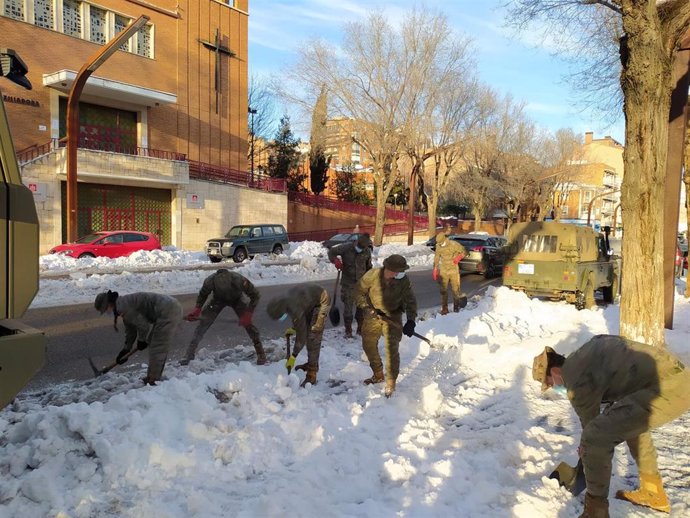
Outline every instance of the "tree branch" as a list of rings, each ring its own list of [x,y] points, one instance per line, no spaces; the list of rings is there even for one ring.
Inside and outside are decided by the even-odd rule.
[[[621,14],[621,8],[614,3],[607,0],[581,0],[582,5],[587,5],[598,4],[610,9],[619,14]]]

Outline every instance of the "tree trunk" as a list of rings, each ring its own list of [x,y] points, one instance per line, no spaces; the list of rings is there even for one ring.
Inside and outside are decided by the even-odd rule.
[[[427,203],[428,225],[428,234],[430,238],[436,235],[436,218],[438,201],[435,195],[431,193],[431,195],[426,196]]]
[[[385,221],[386,197],[383,182],[377,181],[375,182],[376,194],[376,211],[375,230],[373,242],[375,246],[380,246],[382,242]]]
[[[625,98],[624,109],[626,123],[624,159],[625,171],[621,192],[622,219],[624,231],[622,252],[624,269],[622,277],[620,319],[620,335],[655,346],[664,346],[663,222],[664,214],[664,190],[667,156],[671,82],[671,65],[661,40],[661,30],[653,17],[633,9],[623,16],[624,33],[630,35],[622,44],[623,71],[621,75],[621,82]]]
[[[688,130],[688,135],[686,139],[685,159],[684,174],[683,178],[685,189],[685,208],[687,225],[686,230],[686,243],[690,243],[690,239],[687,238],[690,236],[690,117],[687,132]],[[690,297],[690,283],[687,282],[687,273],[686,275],[686,287],[684,295],[686,298]],[[688,255],[690,259],[690,249]]]

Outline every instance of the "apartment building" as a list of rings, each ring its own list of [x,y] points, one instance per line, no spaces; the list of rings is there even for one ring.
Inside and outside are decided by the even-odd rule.
[[[41,224],[41,251],[66,239],[66,160],[65,145],[68,95],[81,68],[118,33],[143,14],[148,22],[93,72],[80,95],[77,173],[78,235],[101,229],[132,229],[158,232],[163,243],[195,247],[239,218],[238,211],[245,197],[256,208],[257,192],[230,191],[207,181],[247,175],[247,110],[248,0],[0,0],[0,46],[15,49],[29,68],[30,91],[5,81],[0,85],[24,178],[34,191]],[[274,221],[285,221],[279,213]],[[246,223],[254,216],[243,217]]]

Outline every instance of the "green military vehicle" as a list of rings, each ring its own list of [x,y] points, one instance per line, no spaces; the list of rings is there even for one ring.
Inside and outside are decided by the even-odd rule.
[[[605,235],[590,228],[561,222],[528,222],[513,224],[510,229],[502,284],[531,296],[560,300],[575,304],[578,310],[594,306],[594,291],[601,290],[605,302],[612,303],[619,293],[621,265],[620,258],[613,255],[608,239],[609,229],[605,227]]]
[[[46,353],[46,341],[43,333],[27,326],[14,319],[21,317],[29,306],[38,290],[39,225],[32,192],[28,187],[22,184],[14,147],[3,102],[0,94],[0,171],[2,175],[0,186],[0,274],[2,278],[0,302],[0,408],[5,407],[26,384],[44,365]],[[0,75],[27,88],[32,87],[25,77],[28,69],[12,49],[0,49]]]

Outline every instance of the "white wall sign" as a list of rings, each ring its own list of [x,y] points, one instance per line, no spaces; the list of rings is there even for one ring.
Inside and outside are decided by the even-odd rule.
[[[27,182],[26,184],[28,188],[32,191],[34,198],[34,202],[45,202],[47,198],[47,184],[41,183]]]
[[[186,207],[189,209],[204,209],[204,199],[203,195],[198,194],[194,193],[187,193],[186,198]]]

